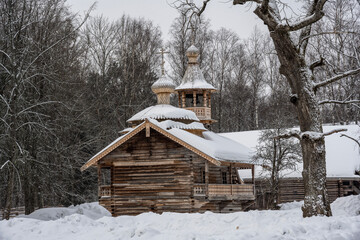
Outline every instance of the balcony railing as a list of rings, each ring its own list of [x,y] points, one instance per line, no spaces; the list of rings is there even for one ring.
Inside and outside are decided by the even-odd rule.
[[[99,197],[111,197],[111,186],[109,185],[101,185],[103,186],[99,186],[99,194],[98,192]]]
[[[211,119],[211,108],[207,107],[188,107],[185,109],[193,111],[200,120],[203,119]]]
[[[206,185],[204,184],[195,184],[194,187],[194,196],[198,196],[202,197],[206,196],[213,199],[244,199],[251,200],[255,199],[255,192],[254,185],[252,184],[208,184],[208,188],[206,191]]]

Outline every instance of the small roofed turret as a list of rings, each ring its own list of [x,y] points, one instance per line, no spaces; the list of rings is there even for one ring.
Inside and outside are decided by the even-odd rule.
[[[207,125],[211,124],[216,121],[211,118],[211,94],[217,89],[206,81],[198,63],[199,51],[193,44],[187,49],[186,54],[188,58],[188,65],[186,71],[184,75],[181,84],[174,90],[178,93],[179,99],[179,107],[182,108],[193,111],[197,116],[201,122]]]
[[[134,127],[141,123],[148,118],[149,119],[155,119],[159,121],[164,121],[169,120],[178,121],[185,124],[189,124],[195,122],[199,122],[199,120],[195,113],[192,111],[175,107],[170,104],[170,96],[174,91],[176,86],[172,80],[166,76],[164,66],[164,53],[166,53],[163,48],[160,52],[162,55],[161,73],[161,77],[156,81],[155,81],[151,87],[152,91],[157,95],[157,105],[149,107],[137,113],[126,121],[131,124],[132,127]],[[194,129],[194,126],[199,126],[194,123],[189,131]]]

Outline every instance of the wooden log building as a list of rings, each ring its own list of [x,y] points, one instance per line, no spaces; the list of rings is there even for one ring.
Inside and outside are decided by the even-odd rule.
[[[91,166],[96,166],[98,170],[99,194],[99,202],[115,216],[122,215],[134,215],[150,211],[158,213],[167,212],[202,212],[206,211],[225,212],[244,210],[254,203],[255,197],[254,177],[249,183],[245,183],[239,175],[239,169],[247,169],[254,176],[254,166],[251,162],[249,149],[242,145],[212,132],[205,127],[216,121],[211,118],[211,94],[217,90],[206,82],[197,62],[199,51],[192,45],[187,52],[189,63],[181,85],[176,88],[172,81],[166,77],[163,68],[161,77],[152,86],[153,92],[157,94],[158,104],[145,109],[128,120],[132,127],[122,131],[123,135],[102,150],[81,167],[82,171]],[[176,91],[179,97],[179,108],[170,105],[170,94]]]
[[[360,194],[360,177],[358,174],[358,169],[360,165],[360,153],[357,144],[353,141],[347,138],[341,137],[340,132],[326,137],[325,142],[327,169],[327,180],[326,184],[330,202],[334,201],[339,197],[351,195],[356,195]],[[283,177],[279,180],[279,196],[278,203],[282,203],[296,201],[302,201],[304,198],[304,184],[301,176],[302,162],[295,167],[296,171],[287,170]],[[256,203],[250,208],[255,209],[267,209],[271,205],[271,195],[269,181],[263,176],[262,167],[256,164],[255,171]],[[251,131],[227,133],[222,133],[221,135],[243,144],[251,149],[255,150],[258,144],[258,140],[261,134],[261,130]],[[327,125],[323,126],[325,133],[340,127],[347,129],[347,134],[356,139],[359,137],[360,129],[359,125],[346,125],[336,126]],[[253,183],[253,176],[249,175],[243,175],[245,182]]]

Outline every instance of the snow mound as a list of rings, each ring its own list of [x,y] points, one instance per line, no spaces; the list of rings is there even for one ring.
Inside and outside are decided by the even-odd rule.
[[[334,216],[359,216],[360,214],[360,195],[350,195],[352,196],[343,197],[336,199],[331,205],[332,211]]]
[[[301,209],[302,204],[303,206],[304,201],[292,201],[294,202],[289,202],[281,204],[279,204],[280,206],[280,210],[286,210]]]
[[[109,212],[103,207],[98,204],[98,202],[94,202],[92,203],[86,203],[74,206],[67,207],[47,208],[39,209],[28,215],[19,215],[18,218],[28,218],[46,221],[59,219],[76,214],[83,215],[94,220],[101,218],[105,216],[111,216],[110,212]]]
[[[332,206],[334,213],[334,217],[325,217],[319,216],[307,218],[302,218],[301,202],[296,202],[283,204],[283,210],[276,210],[237,212],[226,214],[219,214],[208,212],[203,214],[195,213],[165,213],[161,214],[145,213],[135,216],[106,217],[110,215],[96,203],[86,204],[68,208],[63,214],[73,213],[74,214],[47,221],[28,218],[16,218],[0,221],[0,240],[61,240],[65,239],[88,240],[96,240],[100,239],[113,240],[123,239],[172,240],[202,239],[211,240],[266,240],[271,239],[292,240],[296,239],[329,240],[358,240],[360,235],[360,217],[357,213],[360,203],[359,196],[351,196],[338,199]],[[104,215],[104,217],[96,219],[87,217],[87,210],[99,216]],[[51,215],[57,212],[59,208],[42,210]]]

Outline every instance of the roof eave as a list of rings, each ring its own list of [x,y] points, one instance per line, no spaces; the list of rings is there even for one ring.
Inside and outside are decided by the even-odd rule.
[[[186,148],[216,165],[218,166],[222,165],[220,161],[210,156],[180,139],[176,137],[167,131],[156,125],[152,123],[147,119],[145,119],[145,121],[133,130],[130,132],[126,134],[120,139],[112,145],[107,148],[107,149],[100,151],[101,153],[96,155],[84,164],[80,169],[82,171],[86,170],[86,169],[95,164],[101,159],[107,155],[115,149],[127,141],[142,130],[147,126],[157,131]]]

